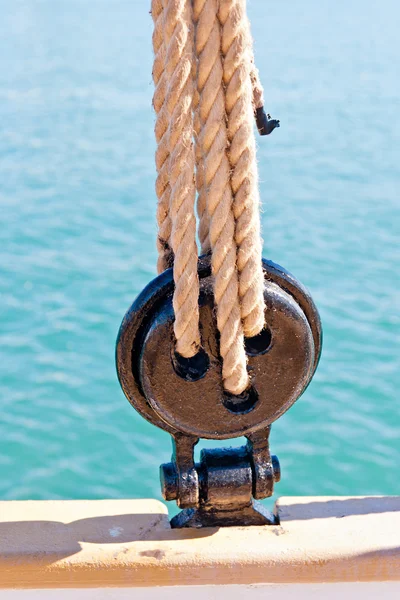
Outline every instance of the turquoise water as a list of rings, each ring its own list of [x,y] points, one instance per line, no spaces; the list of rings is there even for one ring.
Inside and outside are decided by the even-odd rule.
[[[128,404],[118,385],[114,364],[114,342],[121,318],[135,296],[156,273],[153,114],[151,108],[151,23],[147,2],[131,0],[0,0],[0,242],[0,497],[4,499],[159,497],[158,465],[170,456],[169,436],[143,421]],[[257,63],[266,86],[267,108],[283,125],[268,138],[258,140],[263,214],[264,255],[285,266],[309,287],[318,305],[324,326],[324,350],[318,373],[303,398],[273,426],[272,449],[280,458],[284,476],[276,491],[280,494],[399,494],[400,434],[400,279],[399,218],[400,162],[399,6],[397,0],[277,1],[250,0]]]

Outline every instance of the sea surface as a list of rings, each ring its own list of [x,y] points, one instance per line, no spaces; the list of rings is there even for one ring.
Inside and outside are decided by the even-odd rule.
[[[160,497],[157,466],[170,458],[170,437],[144,421],[130,406],[119,387],[114,366],[114,342],[123,315],[137,294],[156,275],[153,110],[150,2],[129,0],[0,0],[0,375],[0,499]],[[303,398],[272,427],[272,449],[281,459],[282,479],[276,490],[279,495],[400,494],[400,79],[399,6],[398,0],[305,0],[248,0],[257,64],[266,89],[267,110],[281,121],[281,128],[258,140],[264,255],[292,271],[310,290],[320,310],[324,331],[324,348],[318,372]]]

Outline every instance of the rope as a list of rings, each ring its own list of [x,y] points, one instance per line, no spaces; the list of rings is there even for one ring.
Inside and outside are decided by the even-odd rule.
[[[260,333],[264,325],[263,275],[261,257],[258,181],[255,150],[254,114],[260,133],[266,134],[279,125],[279,121],[268,121],[263,108],[263,91],[254,61],[250,28],[246,13],[246,0],[152,0],[154,64],[153,73],[155,88],[153,103],[156,114],[155,132],[157,145],[156,158],[157,177],[158,267],[159,273],[173,263],[175,287],[173,301],[175,320],[176,351],[184,357],[194,356],[200,347],[196,231],[194,208],[196,186],[201,252],[211,251],[211,256],[217,324],[220,335],[223,387],[232,394],[241,394],[249,385],[243,336],[251,337]]]
[[[199,284],[197,270],[198,254],[196,240],[196,221],[194,213],[195,194],[194,173],[193,115],[192,109],[194,85],[193,78],[193,52],[194,46],[191,5],[189,0],[164,0],[164,12],[163,26],[165,50],[165,75],[168,85],[165,98],[166,112],[168,123],[167,135],[169,156],[168,161],[169,184],[170,188],[169,211],[172,226],[170,242],[174,256],[173,270],[175,286],[173,304],[175,316],[174,329],[176,340],[176,351],[184,357],[193,357],[197,352],[200,344],[198,299],[199,293]]]
[[[231,166],[231,184],[234,197],[234,214],[236,223],[235,236],[237,247],[237,265],[239,273],[239,296],[241,307],[241,314],[245,336],[251,337],[260,333],[264,325],[264,313],[262,257],[262,246],[260,232],[258,181],[255,149],[253,95],[251,76],[253,59],[251,37],[246,12],[246,0],[220,0],[219,17],[222,26],[221,45],[224,69],[223,77],[226,89],[225,100],[228,127],[229,151],[229,158]]]
[[[209,221],[209,236],[212,253],[211,261],[214,278],[214,293],[217,310],[217,326],[220,333],[220,353],[223,360],[222,376],[225,389],[232,393],[240,393],[247,387],[248,379],[240,312],[238,276],[236,264],[237,250],[235,239],[235,221],[233,211],[233,200],[230,182],[230,166],[227,154],[228,136],[225,114],[225,96],[223,82],[223,67],[220,49],[220,25],[218,19],[218,0],[194,0],[194,18],[197,25],[196,34],[196,53],[198,58],[197,79],[197,86],[199,94],[198,111],[198,120],[200,124],[200,134],[198,138],[198,145],[201,149],[201,167],[204,171],[204,183]]]
[[[251,68],[250,77],[252,85],[253,93],[253,106],[255,111],[258,109],[263,109],[264,105],[264,91],[260,79],[258,70],[254,63],[254,56],[252,56],[251,63]]]
[[[157,146],[155,159],[157,172],[157,176],[155,188],[158,200],[157,209],[158,237],[157,241],[158,257],[157,267],[159,273],[172,266],[173,260],[172,250],[170,245],[171,229],[171,219],[169,214],[170,194],[168,167],[169,150],[167,137],[168,119],[165,103],[166,91],[165,62],[164,23],[164,17],[162,0],[152,0],[151,12],[154,24],[153,39],[154,62],[153,67],[153,79],[155,87],[153,99],[153,106],[156,113],[155,134]]]

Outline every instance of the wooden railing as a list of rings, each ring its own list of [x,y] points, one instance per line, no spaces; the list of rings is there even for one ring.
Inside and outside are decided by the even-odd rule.
[[[400,497],[327,498],[319,497],[281,498],[276,505],[281,525],[268,527],[170,530],[166,506],[155,500],[44,501],[0,502],[0,588],[101,588],[239,584],[247,586],[257,584],[274,584],[374,582],[398,582],[396,597],[400,597]]]

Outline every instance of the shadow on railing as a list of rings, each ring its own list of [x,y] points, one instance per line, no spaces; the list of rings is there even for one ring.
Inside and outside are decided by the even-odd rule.
[[[123,544],[142,541],[166,541],[173,540],[176,535],[171,528],[166,514],[138,514],[131,514],[103,516],[81,519],[67,524],[57,521],[13,521],[0,523],[0,557],[12,558],[22,553],[41,556],[41,561],[49,563],[80,552],[84,543],[103,544]],[[180,539],[195,539],[212,536],[218,529],[181,529]],[[161,559],[164,552],[155,548],[152,552],[152,557]],[[51,547],[51,554],[46,561],[46,555]],[[144,550],[142,556],[150,556]],[[116,553],[121,553],[121,548]]]
[[[290,503],[290,505],[279,507],[279,500],[277,505],[280,519],[282,523],[286,521],[319,519],[336,518],[343,518],[354,515],[360,515],[375,514],[391,512],[400,512],[400,502],[399,497],[390,497],[370,496],[372,497],[348,498],[339,498],[331,499],[322,497],[318,500],[313,500],[309,502]]]

